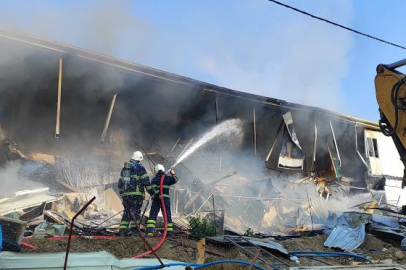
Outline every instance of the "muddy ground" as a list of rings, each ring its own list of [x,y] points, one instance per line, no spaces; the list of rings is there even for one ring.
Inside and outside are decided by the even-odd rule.
[[[93,239],[73,238],[71,244],[71,252],[85,252],[106,251],[114,255],[119,258],[128,258],[147,250],[146,246],[139,237],[131,237],[127,238],[105,239]],[[361,254],[369,258],[376,263],[386,263],[390,262],[400,264],[406,264],[406,258],[400,259],[396,258],[395,253],[401,249],[393,247],[391,244],[386,243],[371,235],[367,235],[366,239],[362,246],[353,252]],[[166,241],[157,253],[162,258],[186,262],[194,262],[196,258],[196,241],[185,236],[179,236],[171,240]],[[327,248],[323,246],[326,236],[322,235],[317,235],[312,237],[305,237],[276,241],[280,243],[289,251],[340,251]],[[251,256],[246,255],[236,248],[229,246],[222,246],[210,243],[206,243],[206,248],[210,251],[206,253],[207,261],[211,261],[223,259],[238,259],[248,261],[252,260]],[[36,251],[23,248],[21,252],[32,253],[62,252],[66,251],[67,239],[59,239],[55,240],[47,239],[24,239],[25,242],[37,247]],[[301,265],[311,266],[322,265],[348,265],[360,263],[360,261],[346,258],[326,258],[310,259],[300,258]],[[246,269],[246,266],[242,267],[237,267],[234,265],[211,267],[210,269]],[[290,265],[295,266],[296,264],[281,254],[273,253],[279,258]],[[158,242],[159,238],[148,239],[152,246]],[[148,256],[152,259],[153,255]]]

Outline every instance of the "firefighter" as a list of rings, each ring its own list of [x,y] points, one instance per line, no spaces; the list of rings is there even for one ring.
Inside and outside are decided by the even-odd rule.
[[[170,199],[169,192],[170,186],[175,184],[178,182],[178,178],[174,170],[172,168],[170,171],[171,176],[165,174],[165,169],[163,165],[157,164],[154,169],[156,176],[152,179],[151,183],[151,187],[148,192],[152,195],[152,203],[150,211],[149,218],[147,222],[147,237],[152,237],[155,229],[157,216],[161,208],[161,202],[160,198],[163,197],[164,202],[164,206],[166,210],[167,220],[167,234],[170,238],[173,234],[173,225],[171,216],[170,203]],[[163,186],[163,194],[160,194],[160,182],[162,177],[164,177]]]
[[[125,162],[120,177],[118,187],[124,208],[124,212],[122,218],[119,228],[120,236],[127,236],[136,233],[136,228],[140,221],[140,214],[142,205],[144,198],[144,192],[146,188],[151,188],[149,178],[145,169],[141,162],[143,159],[143,154],[139,151],[133,152],[133,154],[129,162]],[[129,211],[133,212],[136,220],[134,222]]]

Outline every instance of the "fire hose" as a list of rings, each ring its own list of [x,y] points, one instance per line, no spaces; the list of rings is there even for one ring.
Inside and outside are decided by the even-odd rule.
[[[166,175],[164,174],[163,174],[160,180],[160,197],[161,207],[163,215],[164,221],[164,232],[160,240],[152,249],[138,255],[133,256],[132,258],[141,258],[147,255],[149,255],[152,251],[156,251],[157,250],[161,247],[165,240],[167,233],[167,215],[164,201],[163,192],[163,182],[164,180]]]

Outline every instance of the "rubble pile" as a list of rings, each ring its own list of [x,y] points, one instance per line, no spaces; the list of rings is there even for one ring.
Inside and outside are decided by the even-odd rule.
[[[178,168],[182,181],[171,190],[175,229],[175,238],[168,240],[158,254],[165,258],[193,262],[197,247],[189,232],[188,218],[195,216],[204,217],[216,226],[217,237],[208,238],[206,253],[215,260],[239,258],[243,260],[252,260],[255,254],[249,248],[264,250],[258,258],[260,265],[271,265],[282,264],[281,268],[297,267],[303,265],[318,267],[325,265],[391,264],[402,264],[406,262],[402,249],[406,250],[406,218],[404,208],[388,203],[381,191],[359,189],[355,197],[349,195],[351,187],[343,178],[327,178],[316,174],[295,180],[286,179],[280,181],[284,176],[274,172],[268,172],[268,177],[252,182],[245,174],[235,171],[206,182],[191,174],[193,163],[184,162]],[[38,253],[65,252],[71,226],[73,231],[72,252],[107,251],[119,258],[124,258],[149,249],[140,242],[140,237],[131,237],[125,241],[118,237],[119,224],[122,216],[123,206],[113,180],[107,177],[98,182],[74,181],[75,176],[71,174],[64,178],[60,177],[51,187],[18,191],[0,200],[0,221],[3,239],[3,251]],[[35,163],[53,167],[60,171],[59,158],[39,154],[29,155],[34,158],[27,160],[14,143],[8,152],[18,153],[14,160],[29,162],[31,171]],[[97,199],[84,209],[72,225],[71,220],[86,204],[93,195]],[[144,218],[141,228],[145,226],[149,204],[147,195],[143,205]],[[160,155],[155,152],[149,157],[156,162]],[[157,222],[158,231],[163,226],[162,217]],[[214,158],[206,152],[206,159]],[[107,164],[98,164],[102,167]]]

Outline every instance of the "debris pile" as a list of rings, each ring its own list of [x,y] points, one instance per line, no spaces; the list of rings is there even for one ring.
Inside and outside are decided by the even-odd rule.
[[[232,259],[236,251],[241,259],[249,261],[256,258],[258,264],[287,269],[307,265],[317,267],[324,265],[352,265],[362,263],[395,264],[404,262],[404,255],[401,249],[406,249],[406,230],[404,226],[406,220],[402,208],[372,199],[349,207],[337,208],[347,210],[333,212],[327,205],[336,203],[336,192],[320,193],[321,178],[307,178],[290,182],[289,189],[292,193],[300,187],[303,193],[318,195],[299,199],[283,192],[287,188],[279,185],[272,177],[256,182],[268,186],[265,193],[246,196],[233,196],[216,183],[224,183],[232,177],[234,186],[231,190],[235,195],[242,191],[238,186],[248,180],[234,172],[202,185],[198,192],[191,192],[183,187],[175,187],[171,192],[176,205],[183,201],[184,207],[174,207],[176,235],[174,239],[169,239],[159,253],[163,258],[194,262],[196,243],[191,237],[188,221],[192,216],[201,216],[215,225],[217,237],[207,237],[208,245],[205,254],[222,259]],[[3,250],[40,253],[61,252],[65,250],[72,218],[89,200],[92,193],[90,188],[86,193],[76,192],[51,192],[49,188],[19,191],[11,198],[5,198],[0,201],[1,224],[3,231]],[[107,250],[117,257],[128,257],[136,254],[135,244],[141,246],[139,252],[146,251],[147,247],[142,248],[138,237],[125,240],[130,246],[124,249],[122,239],[117,236],[123,208],[120,198],[114,188],[106,185],[104,191],[97,193],[97,200],[88,206],[77,218],[72,227],[73,231],[72,252],[99,251]],[[233,216],[232,207],[246,207],[248,202],[257,208],[269,205],[258,220],[262,220],[259,226],[246,228],[247,222]],[[58,186],[62,189],[69,186],[68,190],[81,190],[66,183]],[[148,196],[144,202],[143,211],[148,206]],[[162,220],[158,220],[158,231],[163,225]],[[175,254],[164,250],[179,250]],[[248,217],[252,217],[254,213],[245,213]],[[309,238],[311,244],[303,245]],[[371,198],[364,195],[358,199]],[[328,182],[324,181],[324,191]],[[385,241],[377,240],[373,235]]]

